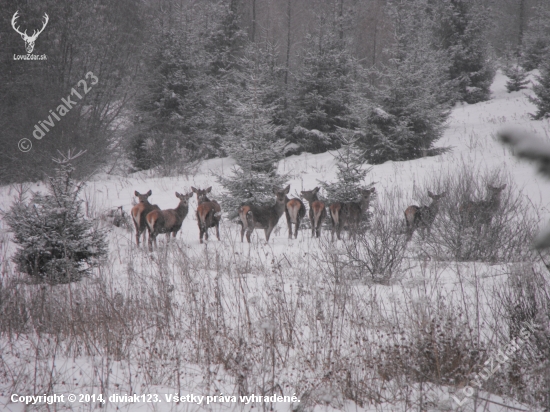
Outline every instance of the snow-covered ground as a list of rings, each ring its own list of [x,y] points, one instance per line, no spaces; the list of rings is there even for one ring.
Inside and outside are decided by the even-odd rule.
[[[117,294],[125,301],[133,299],[147,283],[176,307],[170,321],[183,325],[163,332],[166,336],[151,335],[132,341],[133,347],[120,349],[133,354],[129,359],[104,348],[86,348],[84,342],[73,344],[69,353],[63,349],[66,342],[58,342],[55,348],[39,333],[18,335],[16,342],[5,337],[0,340],[0,407],[13,411],[27,410],[22,404],[9,401],[12,394],[102,394],[107,399],[114,394],[156,394],[162,402],[108,402],[102,406],[108,410],[236,410],[266,407],[259,403],[240,402],[237,375],[238,353],[211,353],[212,360],[208,367],[186,356],[196,351],[196,359],[205,359],[207,348],[193,348],[192,337],[198,336],[196,316],[202,305],[216,305],[218,319],[205,307],[214,322],[235,322],[217,328],[231,331],[211,339],[222,347],[226,338],[228,348],[241,348],[243,344],[233,340],[249,327],[255,330],[248,342],[263,342],[265,347],[248,350],[259,354],[259,364],[248,366],[248,385],[267,388],[268,382],[277,382],[285,396],[316,397],[316,410],[380,411],[415,410],[412,406],[423,394],[430,410],[474,410],[474,401],[470,400],[460,407],[449,398],[450,387],[425,384],[422,390],[418,384],[364,374],[380,386],[371,390],[384,395],[376,402],[359,404],[316,374],[321,365],[305,370],[306,358],[327,360],[331,353],[314,354],[315,350],[347,353],[351,366],[367,358],[365,347],[356,349],[346,341],[352,339],[347,326],[360,323],[359,314],[371,314],[374,320],[367,333],[374,339],[366,347],[381,339],[390,339],[390,332],[382,323],[382,319],[409,319],[407,312],[424,300],[443,298],[449,304],[465,305],[484,327],[490,328],[499,322],[490,305],[491,299],[482,297],[475,312],[468,302],[457,302],[470,292],[483,294],[498,287],[508,269],[502,265],[424,261],[416,260],[414,253],[407,257],[411,268],[386,286],[357,281],[339,292],[337,283],[326,282],[326,273],[315,278],[317,267],[330,267],[328,231],[321,241],[311,238],[309,229],[301,230],[296,240],[289,240],[284,216],[267,245],[262,230],[255,230],[251,246],[240,242],[240,226],[224,219],[221,225],[221,242],[216,239],[211,229],[208,245],[199,243],[199,233],[195,216],[196,200],[193,196],[188,215],[174,245],[151,254],[136,247],[133,232],[117,228],[111,229],[109,263],[100,276],[110,289],[104,292],[116,301]],[[548,183],[528,163],[518,160],[495,138],[497,131],[508,125],[523,127],[546,139],[550,137],[550,121],[532,121],[528,115],[536,110],[527,98],[531,90],[509,93],[505,89],[506,77],[499,72],[492,87],[493,100],[473,105],[461,104],[454,108],[445,135],[436,145],[453,147],[447,154],[405,162],[388,162],[373,167],[367,178],[375,183],[383,201],[384,193],[399,188],[404,204],[419,203],[412,190],[434,176],[448,174],[463,167],[479,170],[504,169],[547,221],[550,216]],[[84,197],[88,211],[97,214],[120,205],[129,213],[135,189],[142,193],[152,190],[150,201],[165,209],[178,205],[174,192],[187,193],[192,186],[199,188],[213,187],[211,199],[223,191],[215,176],[232,172],[232,159],[205,160],[190,176],[159,178],[142,173],[126,178],[115,176],[96,176],[86,187]],[[335,160],[331,153],[313,155],[306,153],[280,161],[279,171],[290,174],[291,197],[335,178]],[[272,322],[287,312],[298,342],[286,353],[271,353],[270,338],[281,325]],[[330,300],[339,293],[350,295],[350,302],[342,311],[342,316],[354,320],[347,323],[335,315],[334,348],[317,342],[333,335],[319,317],[335,313]],[[509,397],[496,396],[482,391],[476,405],[478,411],[510,410],[505,405],[522,410],[533,410]],[[5,224],[0,221],[0,253],[4,283],[12,265],[8,260],[15,247],[8,239]],[[46,410],[92,410],[100,404],[76,402],[40,407]],[[16,187],[0,187],[0,210],[7,210],[16,194]],[[165,396],[179,393],[205,397],[201,404],[169,401]],[[392,397],[394,388],[409,386],[411,402]],[[273,410],[286,411],[299,403],[271,403]],[[222,394],[232,398],[206,405],[206,397]],[[194,295],[193,289],[207,295],[191,305],[187,300]],[[91,278],[72,288],[96,287],[97,281]],[[279,309],[271,306],[287,300],[289,308]],[[300,378],[307,382],[302,393],[297,392]],[[42,190],[44,184],[31,184],[31,190]],[[384,316],[373,315],[381,308],[388,309]],[[172,290],[163,294],[157,290],[167,285]],[[376,302],[376,310],[368,307],[370,302]],[[343,248],[344,241],[337,242],[336,248]],[[498,346],[509,343],[501,337]],[[384,338],[375,327],[388,333]],[[158,368],[152,367],[150,362],[159,362]],[[157,356],[149,353],[154,345]],[[243,318],[253,325],[242,325]]]

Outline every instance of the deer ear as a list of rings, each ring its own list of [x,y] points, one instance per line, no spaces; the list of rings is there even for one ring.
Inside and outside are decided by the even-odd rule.
[[[500,190],[504,190],[507,186],[507,184],[504,184],[500,189]]]
[[[175,196],[179,198],[181,195],[182,194],[179,194],[176,190],[175,195]]]
[[[432,198],[434,197],[434,195],[429,189],[428,191],[428,196]]]
[[[147,193],[148,196],[151,196],[152,195],[152,191],[150,189]]]
[[[315,187],[313,190],[313,194],[315,194],[321,189],[319,187]]]
[[[206,190],[206,193],[210,193],[212,189],[211,185],[210,188],[209,186]]]
[[[188,198],[192,198],[193,194],[192,192],[189,192],[187,196]]]
[[[375,187],[374,187],[370,190],[372,194],[373,193],[375,192]]]
[[[197,191],[197,190],[195,187],[191,187],[192,192],[196,193]]]
[[[284,190],[285,195],[289,193],[290,189],[290,185],[288,185]]]
[[[134,194],[137,198],[138,197],[140,196],[139,192],[135,191]]]

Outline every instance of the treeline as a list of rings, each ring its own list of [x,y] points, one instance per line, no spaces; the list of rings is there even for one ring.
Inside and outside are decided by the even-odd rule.
[[[259,173],[271,173],[274,163],[284,155],[304,151],[316,153],[340,147],[343,141],[353,141],[369,163],[410,159],[442,152],[433,145],[441,136],[452,105],[458,101],[473,103],[489,99],[498,54],[516,56],[528,70],[543,64],[550,42],[547,3],[533,0],[494,2],[483,0],[371,0],[359,2],[348,0],[287,0],[275,3],[264,0],[220,0],[216,1],[146,0],[49,0],[39,3],[0,1],[4,44],[0,64],[1,138],[0,181],[9,182],[41,178],[55,165],[49,159],[70,148],[87,151],[75,166],[81,175],[119,168],[125,171],[156,169],[163,173],[179,173],[191,160],[230,155]],[[33,137],[34,127],[50,115],[90,71],[99,81],[39,140]],[[29,32],[40,27],[44,11],[50,16],[48,25],[36,41],[35,54],[47,54],[47,61],[15,61],[12,55],[25,53],[21,37],[9,26],[16,9],[21,14],[17,24]],[[34,144],[32,150],[22,154],[16,143],[26,137]],[[503,32],[498,24],[512,21],[517,29]]]

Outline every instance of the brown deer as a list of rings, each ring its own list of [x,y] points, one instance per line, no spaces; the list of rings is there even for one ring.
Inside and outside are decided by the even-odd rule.
[[[306,210],[304,203],[300,199],[296,198],[290,199],[286,196],[285,203],[285,213],[288,227],[289,235],[289,239],[292,239],[292,224],[296,225],[295,226],[294,238],[297,238],[299,228],[301,221],[305,216]]]
[[[131,211],[132,220],[133,220],[136,231],[136,243],[138,247],[140,244],[140,240],[139,242],[140,235],[143,235],[143,242],[145,245],[145,239],[146,235],[145,231],[147,227],[147,223],[146,218],[147,214],[154,210],[161,210],[157,205],[153,205],[149,203],[148,198],[152,195],[152,191],[150,190],[145,194],[140,194],[139,192],[135,191],[134,195],[139,199],[139,203],[134,206]]]
[[[332,227],[332,240],[334,240],[334,234],[336,233],[338,239],[341,240],[340,233],[342,229],[347,228],[350,232],[350,236],[355,234],[365,213],[369,210],[371,196],[375,191],[374,187],[370,189],[360,189],[361,198],[360,202],[336,202],[330,205],[329,209],[331,217]]]
[[[404,211],[407,229],[407,242],[411,239],[415,230],[420,228],[422,239],[425,239],[425,233],[426,229],[429,237],[430,235],[432,226],[439,211],[440,202],[446,195],[446,191],[438,195],[434,195],[431,191],[428,190],[428,196],[433,200],[429,206],[421,206],[411,205]]]
[[[301,197],[309,202],[309,218],[311,223],[312,229],[312,237],[316,237],[319,238],[320,236],[322,224],[327,214],[324,202],[321,202],[318,198],[317,194],[321,188],[317,187],[310,191],[301,191]]]
[[[203,244],[203,237],[208,241],[208,229],[215,226],[217,239],[220,240],[219,229],[219,224],[221,217],[221,208],[217,201],[211,201],[206,195],[211,192],[212,187],[208,187],[207,189],[197,189],[191,186],[192,192],[197,194],[197,202],[198,204],[196,213],[200,234],[200,243]]]
[[[276,200],[275,204],[271,206],[249,205],[245,205],[241,206],[238,213],[242,225],[241,234],[241,243],[243,241],[245,230],[248,243],[250,243],[250,237],[255,228],[264,229],[266,240],[268,243],[271,232],[277,224],[280,218],[285,211],[287,195],[290,189],[290,185],[285,188],[285,189],[272,191],[276,196]]]
[[[477,202],[469,200],[460,206],[459,211],[461,221],[464,227],[476,226],[479,230],[484,225],[490,225],[493,217],[500,207],[501,203],[501,194],[507,185],[505,184],[500,187],[495,187],[487,184],[487,188],[489,193],[487,199]]]
[[[193,196],[192,192],[185,194],[174,193],[181,200],[175,209],[159,210],[154,210],[147,215],[146,219],[149,232],[149,237],[148,242],[150,251],[152,251],[152,243],[155,242],[155,248],[157,248],[157,244],[156,239],[158,234],[163,233],[167,234],[167,243],[170,239],[170,232],[173,236],[175,238],[182,225],[182,223],[188,213],[188,200]]]

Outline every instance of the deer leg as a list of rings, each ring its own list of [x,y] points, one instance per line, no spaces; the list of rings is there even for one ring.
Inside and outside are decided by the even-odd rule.
[[[297,237],[300,224],[300,219],[301,218],[297,217],[297,222],[295,224],[295,229],[294,238],[296,239]]]
[[[247,228],[246,234],[247,242],[250,243],[251,243],[250,238],[250,237],[252,233],[253,229],[249,230]]]
[[[152,245],[154,240],[155,244],[155,248],[156,246],[156,237],[152,234],[150,234],[149,237],[148,241],[149,251],[151,252],[153,251],[153,247]]]
[[[287,210],[286,213],[285,212],[288,228],[288,238],[291,239],[292,239],[292,224],[290,216]],[[267,231],[266,233],[266,239],[267,237]]]
[[[242,226],[241,229],[241,242],[243,242],[244,234],[246,229],[245,228],[244,224],[240,225]],[[249,237],[247,234],[247,239],[248,241]]]
[[[219,229],[219,222],[216,222],[216,235],[218,240],[220,240]]]

